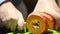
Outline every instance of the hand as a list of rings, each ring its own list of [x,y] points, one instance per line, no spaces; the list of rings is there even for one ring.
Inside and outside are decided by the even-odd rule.
[[[11,2],[6,2],[8,3],[4,3],[4,4],[0,6],[0,18],[3,22],[3,23],[6,27],[7,29],[11,29],[13,31],[17,30],[16,29],[17,24],[18,24],[18,28],[17,26],[18,30],[22,30],[23,29],[24,21],[21,11],[20,13],[19,10],[16,9]]]

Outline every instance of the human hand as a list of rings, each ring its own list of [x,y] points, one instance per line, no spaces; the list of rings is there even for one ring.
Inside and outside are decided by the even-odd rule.
[[[11,2],[8,2],[4,3],[4,4],[0,6],[0,18],[5,26],[6,26],[7,29],[12,29],[10,30],[15,31],[16,30],[16,26],[18,29],[19,30],[23,30],[24,20],[21,12],[18,12],[20,11],[16,9]],[[19,26],[17,26],[17,25],[18,25]]]

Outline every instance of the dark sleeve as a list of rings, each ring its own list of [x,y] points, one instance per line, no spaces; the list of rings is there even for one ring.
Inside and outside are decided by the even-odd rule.
[[[31,13],[34,9],[38,1],[39,0],[24,0],[24,2],[29,12],[27,13]]]
[[[12,3],[16,6],[20,4],[22,0],[11,0]]]

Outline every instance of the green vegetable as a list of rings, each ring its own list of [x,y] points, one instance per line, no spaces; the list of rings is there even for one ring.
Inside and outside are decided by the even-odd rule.
[[[15,34],[12,32],[8,33],[5,34]]]
[[[49,29],[47,30],[53,33],[51,34],[60,34],[60,32],[58,32],[54,30]]]
[[[20,34],[22,33],[18,33],[16,34]]]
[[[24,32],[28,32],[25,30],[27,29],[25,24],[24,27]]]
[[[25,32],[27,33],[23,33],[26,34],[31,34],[31,32]]]

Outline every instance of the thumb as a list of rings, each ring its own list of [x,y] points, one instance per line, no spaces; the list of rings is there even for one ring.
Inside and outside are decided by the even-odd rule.
[[[24,19],[22,18],[21,17],[18,21],[18,30],[23,30],[24,26]]]

